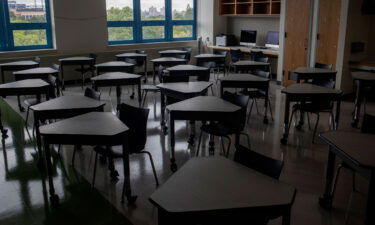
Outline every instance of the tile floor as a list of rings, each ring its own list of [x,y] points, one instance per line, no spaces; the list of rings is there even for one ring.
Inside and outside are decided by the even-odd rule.
[[[55,183],[57,192],[62,200],[61,208],[53,210],[48,207],[48,187],[45,175],[36,168],[34,158],[35,152],[32,142],[25,131],[23,119],[25,114],[18,111],[15,98],[9,97],[0,101],[3,122],[8,130],[9,137],[3,143],[2,151],[3,157],[0,156],[0,224],[9,225],[72,224],[89,225],[110,225],[125,224],[146,225],[157,224],[157,211],[147,199],[156,188],[148,158],[143,155],[131,155],[131,179],[133,192],[138,195],[136,205],[129,207],[120,200],[123,182],[121,160],[115,162],[121,178],[116,182],[110,179],[106,164],[102,164],[98,169],[95,189],[91,188],[89,183],[93,170],[93,155],[90,147],[84,147],[77,156],[74,169],[71,163],[71,147],[65,146],[60,158],[56,153],[54,157]],[[254,110],[246,130],[250,134],[253,150],[277,159],[284,159],[285,165],[280,180],[296,187],[298,192],[292,211],[292,225],[317,225],[362,224],[368,182],[357,175],[357,184],[359,192],[351,193],[351,174],[344,170],[340,178],[333,209],[329,211],[319,208],[318,199],[324,189],[324,176],[328,147],[319,140],[317,144],[311,144],[312,133],[305,124],[302,131],[291,129],[288,146],[281,145],[284,97],[280,92],[281,87],[272,84],[271,97],[274,120],[266,125],[262,123],[262,116]],[[146,149],[153,154],[159,179],[163,184],[172,173],[169,168],[169,159],[168,136],[164,136],[160,128],[160,105],[159,94],[149,94],[146,107],[151,108],[148,125],[148,137]],[[189,128],[184,120],[176,123],[176,159],[179,166],[195,155],[195,146],[189,146],[187,142]],[[347,101],[342,104],[340,129],[351,130],[350,123],[352,102]],[[115,100],[114,91],[109,97],[107,88],[102,90],[102,100],[106,101],[106,111],[110,111]],[[327,116],[322,116],[318,131],[328,130],[329,125]],[[66,95],[83,93],[80,87],[70,86],[65,93]],[[130,100],[127,89],[122,96],[123,101],[137,106],[137,100]],[[206,136],[202,148],[207,151],[208,141]],[[281,224],[281,220],[274,220],[269,224]],[[221,151],[216,143],[216,155]],[[367,108],[371,110],[375,107],[371,105]],[[312,122],[316,122],[313,115]],[[196,127],[198,133],[199,124]]]

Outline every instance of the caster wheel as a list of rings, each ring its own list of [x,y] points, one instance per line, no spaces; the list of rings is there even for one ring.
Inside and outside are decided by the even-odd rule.
[[[269,122],[267,118],[266,117],[263,121],[264,124],[268,124],[268,122]]]
[[[177,170],[177,165],[174,163],[172,163],[170,167],[170,168],[172,172],[176,172]]]
[[[287,143],[287,139],[285,138],[283,138],[280,140],[281,144],[286,145]]]
[[[136,202],[137,198],[137,196],[135,195],[133,196],[128,196],[127,199],[127,203],[128,205],[132,205]]]
[[[320,197],[319,200],[319,204],[322,208],[329,209],[332,207],[332,200],[328,198],[322,197]]]
[[[55,194],[51,196],[50,197],[50,201],[52,208],[56,208],[59,207],[60,203],[59,204],[60,199],[59,201],[59,196]]]

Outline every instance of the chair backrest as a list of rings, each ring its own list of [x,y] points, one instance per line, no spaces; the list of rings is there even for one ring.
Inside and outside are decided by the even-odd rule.
[[[146,54],[146,51],[144,50],[135,50],[135,53],[140,54]]]
[[[119,117],[122,122],[129,128],[128,135],[128,149],[130,153],[136,153],[142,151],[145,147],[147,139],[147,121],[149,113],[149,109],[138,108],[122,103],[119,107]]]
[[[138,63],[136,59],[132,58],[125,58],[125,60],[124,61],[128,63],[133,64],[138,66],[137,63]]]
[[[361,129],[361,132],[364,133],[375,134],[375,115],[365,114],[363,118]]]
[[[177,75],[173,76],[175,75],[170,76],[172,75],[167,75],[163,74],[162,77],[162,82],[164,83],[168,83],[185,82],[189,82],[189,76],[183,75]]]
[[[264,55],[261,51],[257,52],[258,51],[252,51],[250,54],[250,60],[257,61],[258,58],[264,57]]]
[[[91,88],[86,88],[85,91],[84,96],[94,99],[99,101],[101,96],[101,93],[96,91]]]
[[[178,54],[174,55],[175,58],[184,59],[186,59],[186,54]]]
[[[52,68],[60,72],[60,65],[56,64],[52,64]]]
[[[324,64],[316,62],[315,64],[315,68],[327,69],[332,70],[333,69],[333,65],[331,64]]]
[[[56,77],[52,75],[48,75],[46,82],[49,83],[50,86],[49,91],[49,97],[52,98],[56,98],[57,95],[56,95],[59,90],[58,91],[57,77]]]
[[[213,53],[219,55],[223,55],[227,56],[228,52],[229,51],[223,50],[214,50]]]
[[[143,59],[133,59],[133,60],[134,61],[130,62],[127,63],[131,63],[137,66],[138,67],[142,67],[144,64],[145,63]],[[140,54],[146,54],[146,51],[144,50],[135,50],[135,53]]]
[[[269,58],[267,57],[257,57],[253,60],[259,62],[268,63],[269,62]]]
[[[183,49],[182,47],[182,50],[187,52],[185,55],[185,59],[189,61],[187,62],[189,62],[191,58],[192,48],[188,48],[184,47]]]
[[[41,61],[40,57],[36,56],[37,57],[34,57],[33,61],[36,61],[34,62],[40,63]]]
[[[247,109],[249,100],[249,96],[241,95],[234,93],[230,93],[232,92],[225,91],[223,94],[222,99],[240,107],[241,107],[240,113],[240,117],[238,119],[238,129],[242,131],[244,128],[246,124]],[[234,125],[232,117],[229,122],[230,122],[230,126],[232,126]]]
[[[232,63],[240,61],[243,55],[242,51],[239,49],[231,49],[230,52],[231,62],[234,62]]]
[[[270,72],[266,72],[262,70],[258,69],[254,71],[254,75],[264,78],[265,78],[269,79],[270,77]]]
[[[236,146],[236,150],[234,156],[234,161],[239,163],[252,169],[275,179],[279,179],[284,163],[283,161],[277,160],[263,155],[253,151],[241,145],[237,145],[239,146]]]

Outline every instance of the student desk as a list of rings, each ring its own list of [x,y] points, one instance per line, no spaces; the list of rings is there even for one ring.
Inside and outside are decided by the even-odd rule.
[[[321,100],[328,101],[326,100],[336,101],[335,129],[339,128],[338,127],[339,120],[342,91],[319,86],[306,83],[299,84],[294,84],[287,87],[281,91],[286,95],[284,117],[284,133],[281,139],[281,144],[287,144],[287,140],[288,138],[290,125],[289,124],[289,118],[290,102],[300,102],[317,101]]]
[[[241,108],[235,105],[220,98],[213,96],[200,96],[181,101],[177,103],[172,104],[166,107],[169,114],[169,132],[171,159],[171,170],[176,172],[177,166],[175,160],[175,120],[202,121],[227,121],[229,117],[231,120],[238,119]],[[238,143],[238,135],[236,135],[236,143]],[[213,146],[210,146],[210,149],[213,149]]]
[[[184,57],[187,53],[187,51],[181,50],[162,50],[164,51],[159,51],[160,57],[177,57],[179,55],[184,55]]]
[[[209,81],[210,77],[210,70],[209,68],[192,65],[178,65],[176,66],[170,67],[166,69],[169,73],[170,76],[187,76],[192,77],[190,76],[197,77],[198,82],[199,81]]]
[[[61,68],[61,75],[62,85],[62,89],[65,90],[64,71],[64,67],[67,66],[79,66],[81,67],[82,75],[83,77],[83,68],[86,64],[87,65],[93,68],[95,59],[90,57],[67,57],[69,58],[65,58],[59,59],[60,64]],[[92,71],[92,76],[94,76],[94,71]]]
[[[240,60],[231,64],[231,67],[233,67],[236,74],[238,71],[242,71],[246,72],[251,71],[258,69],[261,69],[266,71],[270,71],[270,63],[260,62],[248,60]]]
[[[176,58],[172,57],[161,57],[163,58],[159,58],[151,60],[151,61],[153,64],[153,82],[155,85],[156,73],[156,68],[160,66],[170,67],[178,65],[185,64],[187,63],[187,60],[185,59]]]
[[[340,158],[349,166],[354,170],[370,178],[369,181],[369,185],[367,201],[367,206],[365,216],[365,224],[375,224],[375,216],[374,212],[375,208],[375,145],[374,139],[375,135],[352,132],[338,131],[330,131],[319,135],[325,143],[329,145],[328,163],[326,173],[326,180],[325,191],[323,195],[319,200],[320,205],[329,209],[332,205],[332,188],[334,176],[335,159],[337,155]]]
[[[2,83],[5,83],[5,79],[4,74],[6,71],[15,71],[28,69],[38,67],[40,63],[32,60],[25,60],[23,61],[17,61],[13,62],[5,63],[0,64],[0,69],[2,81]]]
[[[95,65],[96,70],[96,74],[99,75],[103,73],[115,72],[134,73],[134,69],[135,65],[133,64],[122,61],[110,61],[112,62],[107,62]]]
[[[147,54],[133,53],[124,53],[116,55],[117,60],[121,61],[125,61],[127,59],[133,59],[137,61],[142,61],[144,66],[144,74],[145,78],[144,82],[146,83],[147,79]]]
[[[296,189],[289,185],[264,175],[249,168],[223,157],[202,157],[200,158],[192,158],[185,164],[148,198],[158,209],[158,225],[165,225],[210,224],[235,224],[238,220],[250,222],[252,217],[273,216],[282,216],[282,225],[290,225],[291,210],[296,194]]]
[[[55,192],[53,179],[51,157],[49,145],[53,144],[70,145],[88,145],[93,146],[100,145],[109,146],[122,145],[123,156],[124,174],[125,178],[124,185],[126,189],[126,196],[129,203],[130,204],[135,202],[137,197],[131,195],[129,159],[129,153],[126,149],[127,141],[127,135],[128,127],[119,120],[113,113],[96,112],[89,113],[67,119],[54,123],[40,127],[40,134],[43,138],[44,145],[45,159],[47,167],[47,172],[48,176],[50,200],[52,207],[57,207],[59,204],[59,197]],[[124,192],[121,197],[124,198]]]
[[[352,117],[352,125],[353,127],[357,127],[359,121],[361,105],[363,100],[363,89],[366,87],[370,86],[375,87],[375,73],[367,72],[352,72],[351,74],[356,86],[356,93],[353,110]]]
[[[161,126],[166,133],[165,118],[166,97],[168,97],[179,100],[184,100],[198,96],[206,95],[207,93],[207,89],[212,86],[212,82],[197,81],[199,82],[189,82],[167,83],[162,83],[156,86],[161,90]],[[189,144],[194,138],[194,135],[190,136]]]
[[[331,80],[335,81],[336,77],[337,71],[326,69],[310,67],[298,67],[297,69],[293,71],[293,73],[289,79],[294,80],[298,83],[300,83],[302,79],[303,80],[308,80],[312,79],[317,80]]]
[[[47,80],[49,75],[56,76],[54,77],[58,78],[59,71],[53,68],[49,67],[39,67],[35,68],[29,69],[13,72],[13,73],[15,77],[15,80],[35,79],[40,79]]]
[[[224,77],[219,78],[220,84],[220,96],[222,96],[225,88],[246,88],[244,89],[251,88],[260,89],[265,91],[265,106],[264,104],[265,110],[264,118],[263,122],[268,124],[267,111],[269,98],[268,97],[269,84],[270,80],[268,79],[249,74],[231,74],[231,75]]]
[[[132,74],[119,72],[115,72],[111,73],[107,73],[91,78],[95,90],[98,90],[99,87],[109,87],[116,86],[117,104],[121,104],[121,86],[133,85],[137,85],[138,87],[138,101],[140,106],[141,104],[142,99],[141,92],[141,75]]]
[[[39,127],[40,122],[47,120],[59,119],[63,119],[68,118],[86,113],[94,111],[103,111],[105,103],[100,101],[95,100],[81,95],[77,96],[69,96],[65,95],[30,107],[30,108],[34,113],[34,124],[36,132],[37,145],[39,153],[39,157],[38,167],[43,168],[41,159],[43,158],[41,149],[41,145],[42,145]]]
[[[4,97],[9,96],[31,95],[35,95],[37,96],[37,100],[40,101],[42,93],[43,94],[45,94],[48,101],[49,97],[49,89],[50,85],[46,82],[40,79],[29,79],[25,80],[18,81],[2,84],[0,86],[0,96]],[[7,139],[7,131],[3,126],[1,120],[1,109],[0,112],[0,129],[2,133],[2,137]],[[19,102],[19,107],[21,108],[22,107]]]

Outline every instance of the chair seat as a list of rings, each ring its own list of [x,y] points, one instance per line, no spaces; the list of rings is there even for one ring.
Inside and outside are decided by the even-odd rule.
[[[159,92],[160,90],[159,88],[154,85],[142,85],[141,89],[147,91]]]
[[[332,111],[332,106],[329,104],[316,103],[308,102],[310,103],[299,104],[295,104],[293,107],[293,109],[301,111],[313,113],[322,112],[328,112]]]
[[[249,90],[244,90],[240,92],[241,94],[249,96],[251,98],[265,98],[266,94],[265,91],[261,90],[253,90],[247,91]]]
[[[212,123],[210,124],[201,126],[201,130],[206,133],[216,136],[225,136],[233,134],[239,131],[235,128],[222,123]]]
[[[24,104],[28,106],[32,106],[38,104],[38,102],[36,98],[29,98],[31,99],[26,99],[24,100]]]

